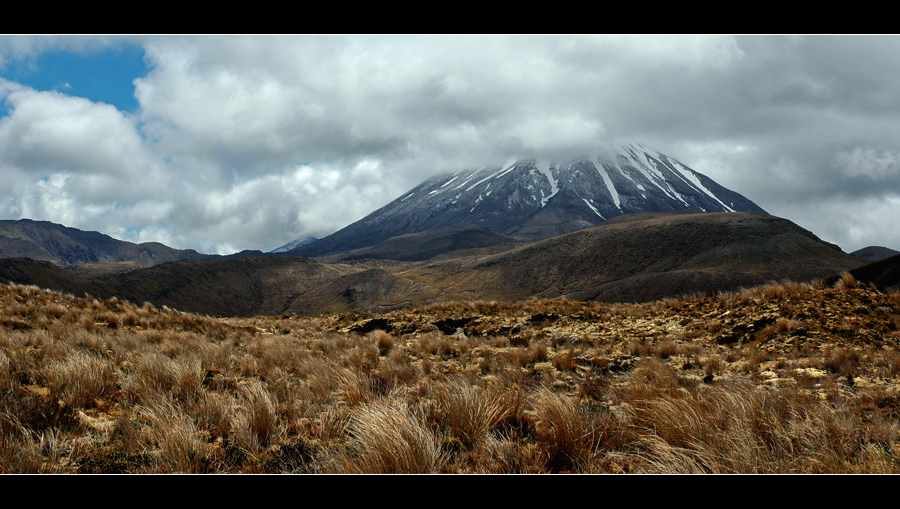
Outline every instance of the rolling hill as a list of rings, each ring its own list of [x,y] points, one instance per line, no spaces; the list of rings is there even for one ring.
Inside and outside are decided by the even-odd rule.
[[[405,277],[440,287],[446,291],[471,293],[483,299],[512,300],[565,297],[577,300],[626,301],[639,302],[696,293],[712,293],[759,285],[774,280],[811,281],[860,267],[867,262],[846,254],[790,221],[765,214],[743,212],[704,214],[700,213],[631,215],[588,229],[541,241],[524,244],[500,253],[429,263],[401,273]]]
[[[176,261],[119,274],[81,277],[46,263],[20,260],[15,264],[0,264],[0,281],[12,281],[108,298],[112,296],[216,316],[276,315],[286,313],[310,315],[352,311],[374,311],[453,301],[494,300],[510,302],[536,298],[641,302],[688,294],[715,293],[784,280],[807,281],[825,278],[866,265],[866,260],[848,255],[787,220],[758,212],[629,215],[594,227],[549,239],[461,250],[422,261],[350,260],[330,262],[290,256],[282,256]]]
[[[0,220],[0,258],[10,258],[25,257],[37,260],[45,260],[62,267],[67,267],[82,264],[119,264],[122,270],[153,266],[160,263],[184,259],[202,259],[210,257],[193,250],[182,250],[171,248],[160,243],[152,242],[138,244],[119,240],[98,232],[81,230],[46,221],[36,221],[28,219]]]

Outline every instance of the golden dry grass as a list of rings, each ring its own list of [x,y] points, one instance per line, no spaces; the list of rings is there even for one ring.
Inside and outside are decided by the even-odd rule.
[[[834,287],[783,282],[711,297],[672,299],[644,304],[606,304],[543,300],[518,303],[470,302],[396,311],[380,315],[292,316],[216,319],[113,299],[102,301],[17,285],[0,287],[0,473],[898,473],[900,459],[900,295],[867,288],[845,277]]]

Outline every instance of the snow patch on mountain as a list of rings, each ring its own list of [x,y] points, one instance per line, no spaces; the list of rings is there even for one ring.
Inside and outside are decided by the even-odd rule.
[[[544,196],[542,191],[541,207],[546,206],[547,202],[555,196],[559,191],[558,181],[552,174],[549,164],[538,166],[537,170],[544,175],[551,186],[550,195]]]
[[[597,167],[598,172],[606,185],[616,207],[621,211],[621,200],[619,194],[614,185],[605,166],[601,163]]]
[[[585,198],[582,198],[585,204],[593,210],[595,214],[605,220],[607,218],[604,218],[602,214]]]
[[[727,211],[732,212],[736,211],[731,206],[727,205],[718,198],[714,193],[704,186],[697,174],[692,170],[683,166],[679,163],[675,162],[675,166],[683,173],[681,174],[693,183],[696,188],[712,198],[722,205]]]

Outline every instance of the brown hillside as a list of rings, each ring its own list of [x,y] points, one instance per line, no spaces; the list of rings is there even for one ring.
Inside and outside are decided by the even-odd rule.
[[[144,269],[97,276],[77,276],[47,265],[30,264],[28,269],[0,266],[0,279],[107,298],[111,296],[215,316],[273,315],[282,313],[319,314],[324,313],[374,311],[447,302],[489,299],[505,301],[564,297],[575,300],[641,302],[690,294],[711,294],[783,280],[808,281],[829,277],[862,266],[866,261],[846,254],[787,220],[756,213],[639,215],[544,241],[458,250],[424,261],[365,260],[328,263],[290,256],[276,256],[171,262]],[[396,243],[420,253],[433,250],[404,238]],[[449,236],[415,235],[413,239],[437,239],[442,246]],[[459,239],[449,244],[452,248],[468,245]]]
[[[323,284],[342,275],[340,266],[320,264],[310,259],[274,256],[270,257],[172,262],[122,274],[104,276],[90,280],[101,296],[113,295],[136,302],[148,301],[158,306],[165,305],[176,309],[215,316],[247,316],[257,314],[279,314],[288,311],[288,305],[296,295],[319,288]],[[316,303],[309,306],[317,313],[324,312],[323,307],[316,307]]]
[[[46,221],[22,220],[0,220],[0,258],[26,257],[31,259],[49,261],[62,267],[78,264],[86,264],[90,271],[95,273],[104,271],[103,265],[112,263],[110,271],[117,271],[116,264],[126,262],[139,267],[146,267],[170,261],[185,259],[200,259],[209,257],[192,250],[181,250],[172,248],[156,242],[150,242],[138,244],[119,240],[98,232],[81,230]]]
[[[482,227],[474,225],[461,224],[443,227],[419,233],[407,234],[385,240],[373,246],[323,258],[329,261],[344,261],[370,259],[405,261],[422,261],[464,250],[469,250],[521,242],[521,239],[499,234]]]
[[[87,280],[77,275],[63,269],[48,261],[39,261],[28,258],[0,258],[0,284],[16,283],[33,285],[43,288],[80,295],[84,293],[89,293],[94,290]]]
[[[864,261],[846,254],[789,221],[764,214],[746,212],[742,213],[639,215],[547,240],[528,244],[497,254],[470,257],[455,261],[430,263],[403,273],[404,277],[448,289],[469,290],[481,298],[510,300],[565,297],[581,300],[623,301],[646,301],[677,295],[726,291],[763,284],[773,280],[809,281],[834,275],[864,265]]]

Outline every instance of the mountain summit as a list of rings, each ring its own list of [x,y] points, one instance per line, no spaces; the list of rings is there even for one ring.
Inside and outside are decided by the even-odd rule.
[[[421,232],[450,225],[467,223],[481,226],[502,234],[530,239],[548,238],[594,226],[621,215],[635,213],[689,211],[708,212],[765,211],[742,195],[727,189],[674,159],[636,143],[621,145],[613,155],[576,159],[564,164],[540,162],[532,159],[519,161],[507,166],[464,171],[430,178],[379,210],[329,236],[289,252],[300,256],[321,256],[366,247],[399,235]]]

